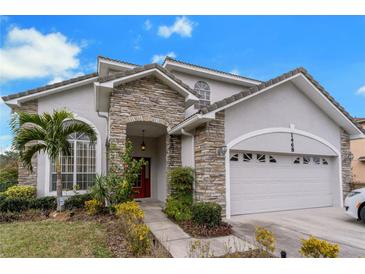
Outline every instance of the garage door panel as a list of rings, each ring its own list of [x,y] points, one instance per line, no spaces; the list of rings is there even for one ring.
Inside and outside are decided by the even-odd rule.
[[[329,164],[324,165],[314,162],[307,164],[294,164],[293,161],[297,157],[292,155],[274,155],[276,163],[259,163],[252,152],[252,161],[244,162],[239,156],[239,161],[230,161],[231,206],[231,214],[241,214],[258,212],[328,206],[333,205],[333,198],[331,189],[331,168]]]

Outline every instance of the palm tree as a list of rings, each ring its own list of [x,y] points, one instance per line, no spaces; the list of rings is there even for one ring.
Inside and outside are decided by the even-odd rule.
[[[54,163],[57,176],[56,182],[57,196],[57,210],[62,211],[61,203],[62,191],[61,160],[61,155],[70,156],[70,149],[71,145],[68,141],[68,137],[73,133],[82,133],[88,136],[92,145],[96,140],[96,133],[93,127],[83,122],[76,120],[73,114],[65,110],[59,110],[52,113],[34,114],[21,112],[14,115],[11,122],[11,126],[15,136],[13,140],[13,146],[20,152],[20,160],[31,172],[33,171],[32,160],[33,155],[40,152],[45,152]]]

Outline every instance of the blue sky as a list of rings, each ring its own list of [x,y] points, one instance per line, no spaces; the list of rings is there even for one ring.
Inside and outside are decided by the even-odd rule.
[[[0,21],[0,96],[21,91],[95,71],[96,57],[102,55],[139,64],[161,61],[166,54],[178,59],[262,80],[266,80],[299,66],[303,66],[355,117],[365,117],[365,16],[333,16],[327,17],[303,16],[150,16],[1,16]],[[8,148],[11,141],[11,135],[8,125],[10,110],[0,101],[0,150]]]

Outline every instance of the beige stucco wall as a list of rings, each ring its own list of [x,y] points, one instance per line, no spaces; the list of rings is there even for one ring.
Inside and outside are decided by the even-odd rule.
[[[364,157],[365,155],[365,139],[360,139],[358,140],[352,140],[351,143],[351,151],[354,157],[352,162],[353,182],[356,183],[360,183],[365,185],[365,162],[358,161],[359,157]],[[365,122],[363,122],[361,127],[365,128]]]

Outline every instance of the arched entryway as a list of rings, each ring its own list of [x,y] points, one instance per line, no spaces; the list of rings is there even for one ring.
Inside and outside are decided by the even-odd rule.
[[[132,144],[134,149],[133,156],[137,159],[143,158],[146,162],[146,166],[143,166],[138,180],[134,183],[135,198],[149,198],[156,200],[164,201],[167,194],[167,180],[166,176],[167,168],[167,141],[168,143],[167,127],[163,122],[151,119],[139,120],[134,119],[134,121],[128,122],[126,130],[126,137]]]

